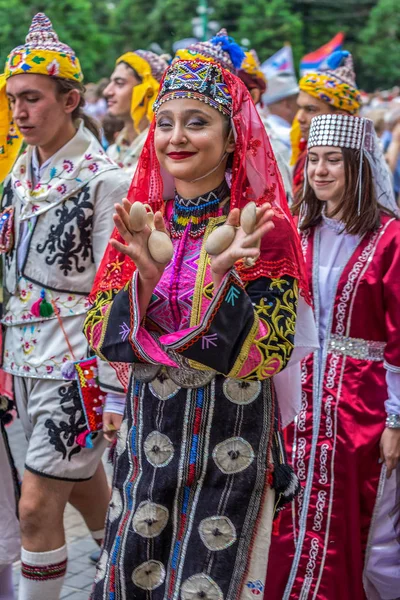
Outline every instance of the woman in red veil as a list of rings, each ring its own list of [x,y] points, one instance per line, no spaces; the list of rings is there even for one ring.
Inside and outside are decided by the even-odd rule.
[[[237,77],[212,62],[178,61],[167,70],[155,106],[155,116],[126,201],[116,208],[114,236],[107,249],[92,291],[93,306],[84,325],[88,341],[98,355],[112,364],[128,390],[125,413],[116,447],[112,498],[107,519],[106,532],[91,599],[144,599],[202,598],[210,600],[252,598],[263,590],[273,517],[296,493],[297,483],[286,463],[280,436],[282,418],[286,425],[295,411],[298,393],[290,395],[279,378],[288,372],[290,382],[297,364],[314,344],[307,322],[310,312],[298,236],[289,215],[281,179],[266,133],[247,90]],[[173,246],[173,258],[164,266],[154,260],[148,249],[149,227],[132,234],[129,219],[130,202],[146,203],[155,213],[155,229],[169,233]],[[210,258],[204,245],[212,231],[226,222],[235,227],[235,237],[228,249]],[[240,211],[250,200],[257,204],[257,220],[253,234],[246,234],[239,223]]]

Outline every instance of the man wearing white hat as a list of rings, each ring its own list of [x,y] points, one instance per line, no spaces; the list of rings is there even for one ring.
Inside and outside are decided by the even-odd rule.
[[[262,98],[263,103],[267,108],[268,113],[264,120],[267,125],[281,142],[280,153],[289,164],[291,152],[290,133],[293,120],[298,109],[296,100],[299,92],[298,84],[295,75],[287,71],[282,71],[268,77],[268,87]]]

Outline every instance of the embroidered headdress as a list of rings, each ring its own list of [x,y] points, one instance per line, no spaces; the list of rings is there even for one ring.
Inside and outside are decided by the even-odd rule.
[[[262,241],[260,257],[252,268],[247,268],[239,261],[237,268],[243,280],[253,280],[261,276],[277,278],[286,274],[296,278],[304,295],[308,296],[304,266],[297,232],[289,212],[282,181],[267,134],[249,93],[245,86],[235,75],[213,63],[197,60],[176,62],[169,67],[161,84],[160,93],[155,105],[156,112],[163,102],[181,89],[184,95],[173,98],[192,98],[211,104],[210,100],[214,101],[216,110],[229,111],[231,125],[235,138],[235,144],[230,185],[230,208],[242,208],[250,201],[254,201],[259,205],[270,201],[277,217],[274,230]],[[161,169],[155,150],[154,135],[156,125],[153,120],[128,195],[130,202],[138,201],[151,206],[154,211],[165,211],[165,202],[174,196],[174,182],[172,176]],[[121,289],[131,278],[136,266],[131,260],[118,252],[109,244],[106,250],[92,289],[91,298],[95,299],[98,293]],[[224,102],[220,102],[219,93],[220,86],[224,87]],[[112,238],[121,240],[119,233],[115,228]],[[171,88],[176,81],[177,89]],[[202,77],[197,76],[201,70]]]
[[[220,67],[214,63],[197,60],[179,61],[174,63],[168,70],[168,74],[163,80],[158,97],[154,105],[155,113],[162,104],[169,100],[179,98],[196,99],[208,104],[228,116],[231,116],[232,110],[232,98],[223,77]]]
[[[352,57],[350,53],[346,51],[336,51],[327,60],[325,67],[320,69],[320,71],[306,74],[299,82],[299,86],[300,90],[336,108],[347,112],[353,115],[357,114],[361,106],[361,96],[356,84]]]
[[[204,61],[212,61],[217,63],[227,70],[235,73],[241,66],[245,56],[243,51],[233,38],[229,37],[225,28],[218,32],[216,36],[205,42],[196,42],[185,49],[181,49],[176,52],[175,59],[182,60],[189,60],[198,59]]]
[[[299,86],[300,90],[328,104],[338,110],[344,111],[351,115],[357,115],[362,103],[361,96],[356,84],[352,55],[347,51],[335,51],[327,60],[325,64],[319,71],[306,74],[299,82]],[[295,164],[300,152],[300,144],[301,136],[300,127],[296,118],[293,124],[291,137],[292,141],[292,156],[291,163]]]
[[[11,51],[7,58],[4,72],[0,77],[0,181],[3,181],[11,169],[14,162],[17,157],[22,144],[22,136],[13,122],[12,114],[6,94],[6,81],[13,76],[23,74],[38,74],[81,82],[83,77],[79,61],[74,52],[69,46],[60,42],[57,35],[53,29],[51,21],[42,13],[38,13],[33,19],[24,45],[18,47]]]
[[[5,75],[6,79],[14,75],[28,73],[41,74],[79,81],[83,81],[83,74],[81,70],[79,61],[74,52],[68,45],[60,42],[56,33],[53,29],[52,24],[46,15],[42,13],[38,13],[33,19],[27,36],[25,44],[14,49],[8,56],[5,68]]]
[[[353,149],[360,152],[360,162],[358,183],[359,197],[359,208],[361,201],[362,179],[362,166],[364,157],[368,160],[373,178],[377,200],[382,205],[398,215],[399,211],[394,195],[390,174],[383,155],[380,143],[376,134],[372,120],[355,116],[339,114],[328,114],[314,117],[311,122],[308,143],[308,149],[319,146],[323,146]]]
[[[141,50],[133,52],[128,52],[124,54],[117,59],[116,64],[125,63],[135,70],[141,81],[139,84],[134,86],[132,93],[131,106],[131,115],[136,131],[139,131],[139,124],[143,117],[146,115],[150,123],[153,117],[153,104],[158,92],[160,85],[160,81],[168,65],[164,60],[153,52]]]
[[[261,71],[259,58],[255,50],[253,49],[245,53],[245,57],[239,70],[238,75],[245,84],[248,89],[250,90],[255,88],[260,90],[261,94],[265,93],[267,86],[267,80],[264,73]]]

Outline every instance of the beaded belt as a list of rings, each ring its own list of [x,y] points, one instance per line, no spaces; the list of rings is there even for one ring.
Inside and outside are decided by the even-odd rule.
[[[328,352],[342,355],[357,359],[373,361],[384,361],[384,351],[386,344],[385,342],[374,341],[370,341],[358,338],[354,338],[334,335],[328,340]]]

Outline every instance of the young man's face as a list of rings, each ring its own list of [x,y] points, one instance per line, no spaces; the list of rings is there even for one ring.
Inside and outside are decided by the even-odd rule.
[[[133,71],[130,67],[123,63],[119,63],[112,74],[110,81],[103,94],[107,101],[108,108],[108,112],[112,115],[126,121],[130,119],[130,114],[133,88],[140,83]]]
[[[307,141],[312,118],[318,115],[335,112],[335,109],[325,102],[310,95],[303,91],[300,91],[297,100],[298,111],[296,116],[299,122],[302,136]]]
[[[70,104],[70,95],[79,93],[75,90],[66,94],[58,95],[55,82],[49,76],[34,74],[21,74],[10,77],[7,81],[6,90],[12,111],[14,121],[22,134],[27,144],[40,147],[50,147],[57,144],[57,139],[71,120],[71,113],[75,107]]]

